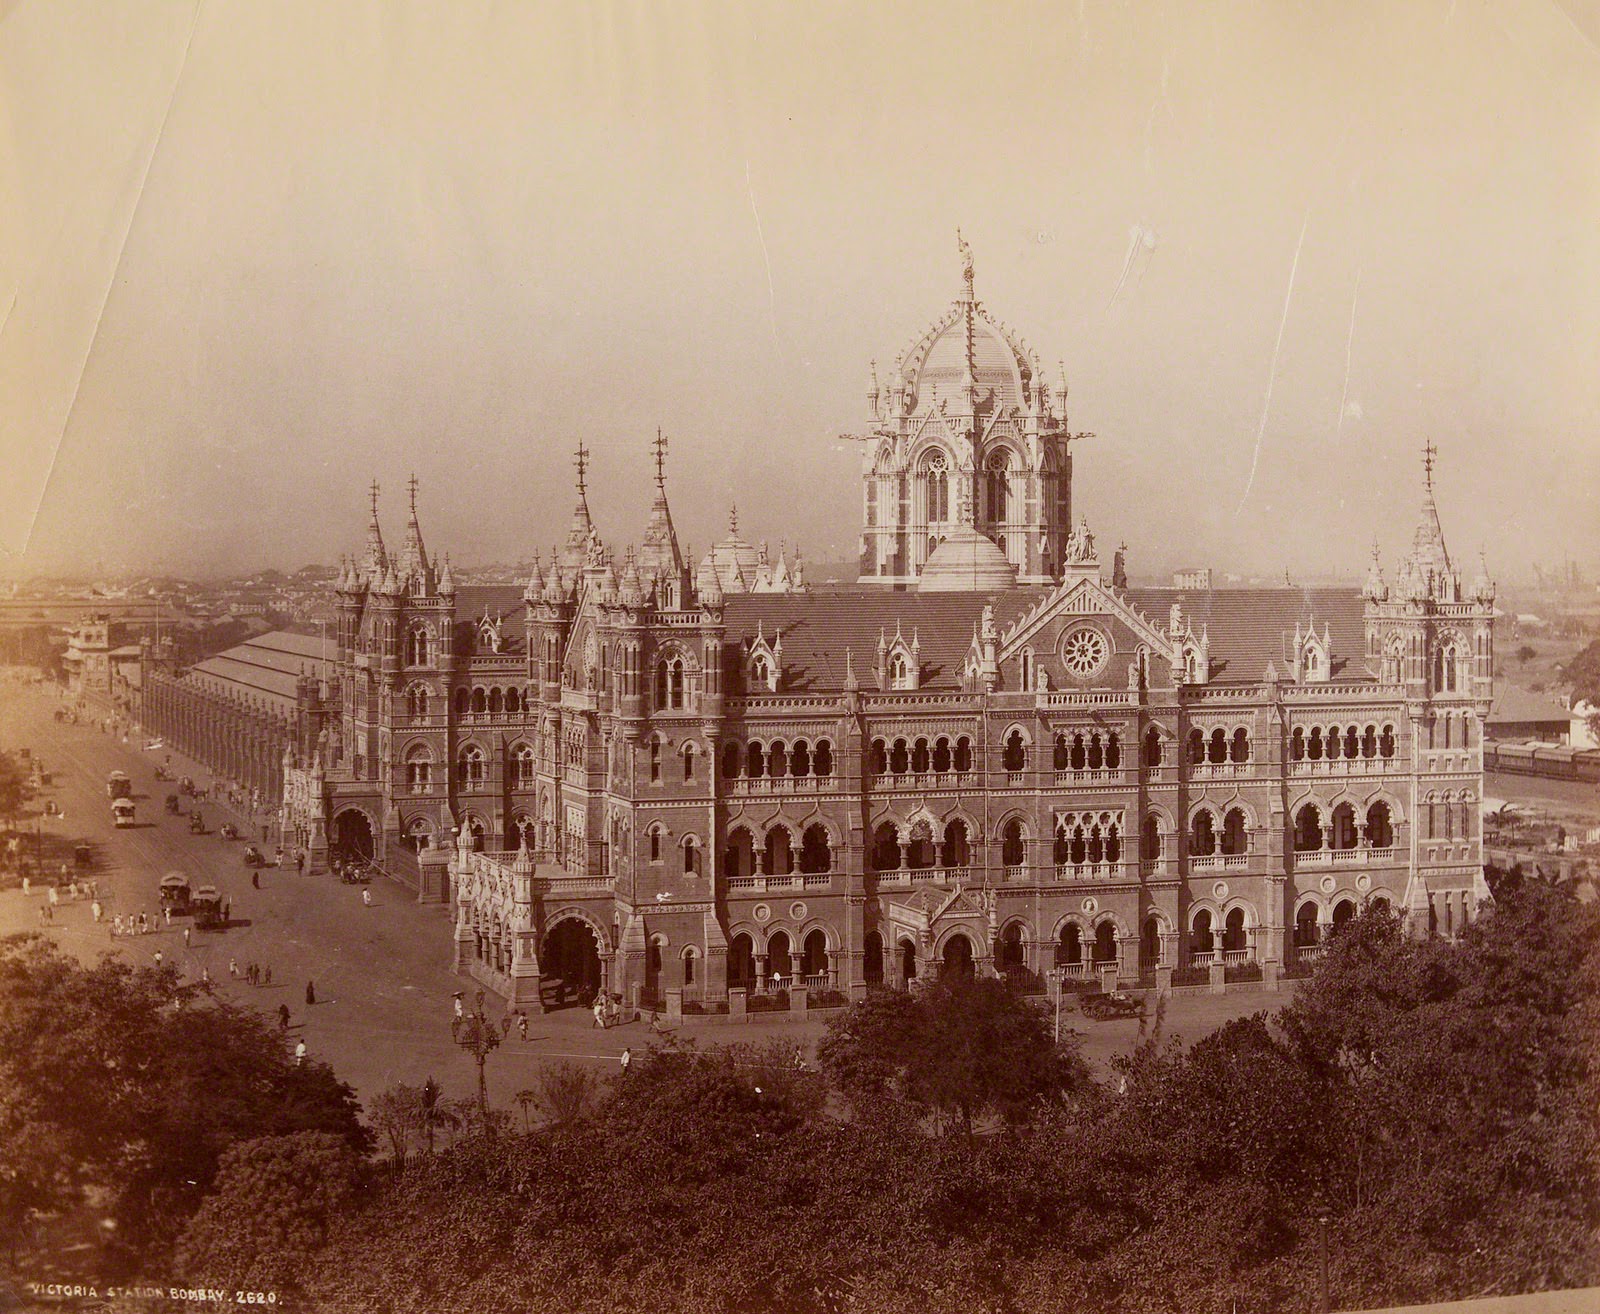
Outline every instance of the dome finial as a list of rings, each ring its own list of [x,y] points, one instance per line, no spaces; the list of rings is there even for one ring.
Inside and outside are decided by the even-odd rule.
[[[965,298],[970,301],[974,298],[974,268],[972,251],[958,227],[957,231],[958,249],[961,256]]]

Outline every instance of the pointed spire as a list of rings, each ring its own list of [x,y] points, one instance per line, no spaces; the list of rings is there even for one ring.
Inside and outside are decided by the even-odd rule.
[[[853,650],[847,646],[846,657],[846,670],[844,680],[844,689],[848,692],[855,692],[859,690],[859,682],[855,674],[853,666]]]
[[[661,580],[677,581],[681,585],[685,577],[685,559],[679,547],[665,490],[664,466],[669,440],[658,427],[654,444],[656,490],[649,521],[644,532],[640,560],[641,567],[645,574]]]
[[[524,591],[524,599],[530,602],[538,601],[543,591],[544,585],[543,571],[539,555],[536,551],[534,556],[529,577],[526,583]]]
[[[445,559],[443,568],[438,581],[438,592],[442,595],[454,595],[456,588],[448,554]]]
[[[370,485],[371,518],[369,523],[366,550],[362,566],[363,581],[370,587],[376,588],[381,584],[389,563],[382,537],[377,511],[380,486],[375,478]]]
[[[417,512],[417,499],[418,481],[413,472],[408,481],[409,507],[409,518],[405,540],[397,562],[397,576],[403,588],[416,588],[425,593],[430,585],[428,560],[423,544]]]
[[[581,571],[587,562],[594,530],[586,498],[586,477],[590,452],[580,439],[574,455],[577,498],[565,545],[560,554],[561,565],[569,574]]]
[[[1451,601],[1458,591],[1459,585],[1446,548],[1434,497],[1433,474],[1438,450],[1429,439],[1423,447],[1424,484],[1421,511],[1410,554],[1403,568],[1408,587],[1407,591],[1414,600]]]

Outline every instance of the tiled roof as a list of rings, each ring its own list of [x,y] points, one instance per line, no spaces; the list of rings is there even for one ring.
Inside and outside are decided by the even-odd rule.
[[[282,711],[294,707],[296,679],[303,669],[319,679],[330,672],[333,665],[331,645],[327,645],[328,659],[324,660],[325,645],[321,637],[282,631],[265,633],[204,660],[190,668],[186,677],[215,692],[260,698]]]
[[[1569,722],[1572,714],[1564,703],[1546,694],[1541,694],[1506,684],[1497,684],[1492,709],[1487,719],[1488,726],[1540,722],[1558,722],[1564,726]]]
[[[514,584],[461,586],[456,591],[455,613],[458,639],[475,635],[479,624],[486,614],[491,618],[499,618],[501,642],[499,655],[517,654],[526,651],[525,613],[526,609],[522,587]],[[472,653],[478,650],[474,641],[463,645],[458,640],[458,651]]]
[[[1201,591],[1170,588],[1138,588],[1126,590],[1127,600],[1164,631],[1173,601],[1181,602],[1184,617],[1198,635],[1204,626],[1209,630],[1212,680],[1219,682],[1255,682],[1261,679],[1269,660],[1284,674],[1291,659],[1295,626],[1314,624],[1319,635],[1326,624],[1331,636],[1334,679],[1371,679],[1365,660],[1364,602],[1359,589],[1349,588],[1247,588]]]
[[[855,674],[864,690],[874,690],[880,629],[892,640],[897,626],[907,643],[918,638],[922,689],[949,691],[960,689],[962,666],[985,603],[994,600],[998,619],[1003,605],[1021,608],[1039,601],[1041,590],[1014,590],[994,596],[978,593],[945,593],[924,595],[871,588],[844,588],[790,594],[728,595],[723,610],[729,661],[742,662],[741,640],[754,640],[759,627],[769,642],[782,635],[783,692],[802,693],[836,692],[843,689],[847,649],[852,653]]]

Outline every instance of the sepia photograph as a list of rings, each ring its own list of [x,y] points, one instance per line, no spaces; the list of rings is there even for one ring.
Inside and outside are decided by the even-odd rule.
[[[701,1314],[1589,1314],[1600,1309],[1600,0],[971,1],[0,0],[0,1312],[280,1309],[296,1314]]]

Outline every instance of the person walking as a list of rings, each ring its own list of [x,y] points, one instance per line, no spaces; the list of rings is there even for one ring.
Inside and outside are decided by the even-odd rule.
[[[303,875],[306,863],[306,855],[304,850],[299,850],[296,855],[297,874]]]
[[[278,1014],[280,1025],[280,1030],[285,1031],[288,1029],[290,1020],[290,1011],[287,1004],[280,1004],[278,1010]]]
[[[164,924],[170,927],[171,921],[171,907],[164,907],[163,910]]]
[[[189,926],[184,926],[183,933],[184,943],[186,948],[190,946],[191,942],[191,936],[192,928]]]
[[[454,1011],[456,1019],[460,1019],[464,1017],[464,1008],[462,992],[458,991],[454,993]]]
[[[251,879],[253,888],[259,890],[260,888],[260,879],[258,870],[253,870]]]
[[[625,1047],[620,1056],[619,1061],[620,1069],[623,1076],[626,1077],[631,1064],[631,1049]]]
[[[370,889],[363,888],[362,893],[362,900],[365,907],[372,907],[372,899]]]
[[[239,973],[236,959],[230,957],[228,968],[231,979],[238,980]]]
[[[98,899],[95,899],[91,905],[92,920],[96,924],[101,923],[103,911],[102,906]]]
[[[270,964],[265,966],[263,976],[263,984],[270,987],[272,980],[272,973]],[[308,984],[308,994],[311,992]]]
[[[600,1029],[604,1029],[605,1024],[604,1015],[604,1002],[602,997],[597,996],[594,1002],[592,1010],[594,1019],[594,1026]]]
[[[508,1037],[512,1022],[512,1015],[508,1012],[502,1015],[500,1026],[503,1040]]]
[[[163,952],[159,949],[154,952],[153,957],[155,964],[158,969],[163,965]]]
[[[305,1002],[308,1007],[315,1006],[316,1000],[313,981],[308,981],[305,992]]]
[[[528,1023],[527,1016],[524,1010],[518,1008],[516,1016],[517,1024],[522,1041],[527,1041],[528,1037]]]
[[[297,1042],[295,1053],[295,1063],[297,1067],[303,1065],[307,1050],[306,1042],[303,1039]]]

